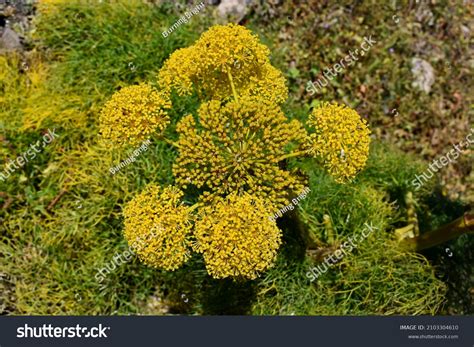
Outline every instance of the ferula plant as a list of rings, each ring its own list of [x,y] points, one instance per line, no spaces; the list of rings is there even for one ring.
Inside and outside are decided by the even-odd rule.
[[[233,278],[254,279],[273,265],[282,240],[282,233],[275,220],[269,217],[303,191],[307,183],[304,173],[288,168],[287,162],[289,158],[314,157],[314,165],[323,165],[338,183],[349,182],[365,166],[369,153],[370,132],[366,123],[353,109],[334,103],[323,103],[309,115],[306,126],[299,121],[287,119],[281,108],[288,95],[284,76],[270,62],[268,49],[246,27],[231,24],[213,26],[198,39],[193,46],[174,51],[158,73],[158,85],[143,84],[122,88],[105,104],[100,117],[100,127],[103,138],[119,145],[128,144],[135,145],[155,134],[165,141],[177,151],[177,158],[173,166],[174,186],[161,187],[157,184],[152,184],[130,201],[124,210],[125,224],[124,235],[142,261],[149,266],[173,271],[189,260],[193,251],[202,254],[207,271],[214,278]],[[170,121],[167,111],[172,107],[173,95],[180,97],[196,95],[202,103],[194,114],[183,115],[176,123],[177,140],[166,139],[163,134]],[[187,204],[183,198],[194,192],[200,192],[194,205]]]

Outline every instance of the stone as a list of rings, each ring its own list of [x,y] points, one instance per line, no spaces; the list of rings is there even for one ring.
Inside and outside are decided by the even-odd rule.
[[[224,19],[228,19],[231,18],[237,22],[239,22],[244,18],[247,13],[247,0],[222,0],[217,9],[218,16]]]
[[[430,91],[433,84],[435,80],[434,70],[430,63],[422,59],[418,58],[413,58],[411,61],[412,68],[411,69],[414,78],[414,82],[412,83],[413,87],[421,90],[428,94]]]
[[[2,35],[0,39],[0,50],[12,51],[21,49],[22,46],[18,34],[14,31],[7,27],[4,30]]]

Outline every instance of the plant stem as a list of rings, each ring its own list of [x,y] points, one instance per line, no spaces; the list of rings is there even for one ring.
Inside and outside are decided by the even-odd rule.
[[[405,201],[407,206],[408,222],[413,225],[413,232],[415,237],[419,236],[420,234],[419,229],[418,218],[416,212],[415,203],[412,192],[408,192],[405,197]]]
[[[202,205],[199,203],[197,203],[193,205],[188,207],[187,212],[189,213],[193,211],[197,208],[198,208]]]
[[[418,236],[404,239],[399,243],[406,249],[418,251],[432,247],[450,240],[463,234],[474,233],[474,212],[466,212],[466,213],[454,221],[435,230],[430,232],[424,233]]]
[[[179,148],[179,147],[178,143],[174,142],[163,137],[162,140],[171,145],[177,148]]]
[[[229,68],[227,71],[227,73],[231,87],[235,100],[238,101],[238,96],[234,85],[232,76]]]
[[[302,240],[304,244],[304,249],[312,249],[316,247],[317,243],[308,227],[303,222],[301,219],[297,210],[293,210],[288,213],[288,216],[291,221],[292,225],[298,233]]]
[[[307,152],[309,151],[296,151],[298,152],[294,152],[287,154],[286,154],[278,158],[277,159],[278,162],[283,160],[286,159],[298,156],[302,156],[307,155]]]
[[[329,244],[333,244],[335,240],[334,234],[335,234],[331,219],[329,215],[325,214],[324,216],[323,214],[323,221],[326,231],[326,235],[327,241]]]
[[[59,193],[49,204],[46,208],[47,211],[51,210],[57,203],[61,198],[63,195],[67,193],[67,191],[66,189],[62,189]]]

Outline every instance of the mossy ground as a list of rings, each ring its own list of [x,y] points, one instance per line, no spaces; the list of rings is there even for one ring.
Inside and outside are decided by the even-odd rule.
[[[173,180],[171,169],[176,154],[170,146],[155,139],[152,146],[133,163],[111,177],[109,169],[130,155],[132,148],[121,150],[107,148],[99,142],[97,125],[98,111],[110,95],[120,87],[142,81],[154,82],[161,64],[175,49],[189,45],[214,22],[211,12],[196,16],[164,40],[160,33],[173,24],[180,13],[170,4],[158,6],[138,1],[64,2],[39,15],[30,39],[31,50],[25,55],[1,55],[0,152],[2,159],[18,157],[49,128],[56,128],[59,137],[33,160],[0,184],[0,238],[0,270],[7,275],[0,283],[0,301],[4,314],[137,314],[162,312],[196,314],[412,314],[473,313],[468,292],[472,286],[472,236],[461,238],[427,253],[433,259],[441,257],[443,248],[450,247],[455,257],[431,264],[423,255],[401,251],[393,237],[393,229],[407,223],[404,195],[411,190],[411,180],[427,166],[420,159],[420,149],[429,149],[426,132],[453,127],[452,138],[460,138],[469,125],[469,101],[465,82],[468,76],[461,62],[449,73],[443,70],[442,79],[453,81],[448,85],[438,84],[431,97],[418,94],[401,82],[410,80],[405,54],[423,34],[423,24],[414,39],[408,29],[397,29],[388,24],[394,10],[388,7],[338,5],[332,8],[314,3],[292,5],[287,1],[276,11],[271,5],[257,6],[246,24],[262,36],[262,41],[271,47],[274,62],[289,78],[291,97],[285,108],[287,116],[305,119],[312,101],[303,92],[306,81],[315,76],[310,66],[330,66],[344,47],[352,47],[360,37],[376,33],[387,38],[367,59],[345,73],[343,79],[318,99],[343,101],[357,108],[360,113],[366,115],[378,138],[373,144],[368,167],[351,185],[338,185],[310,160],[291,163],[302,167],[309,173],[311,193],[299,206],[299,216],[322,246],[331,246],[360,231],[367,222],[379,228],[352,253],[311,284],[305,275],[312,262],[305,252],[303,240],[286,216],[279,221],[284,232],[284,243],[275,266],[256,281],[213,280],[206,273],[201,258],[197,255],[183,268],[173,273],[151,269],[134,260],[117,268],[106,280],[103,291],[95,279],[96,271],[128,248],[123,236],[122,207],[148,183],[171,184]],[[428,230],[458,217],[467,207],[462,203],[449,201],[433,182],[414,194],[423,230]],[[170,115],[174,121],[197,107],[197,99],[173,101],[174,108]],[[463,22],[470,9],[441,12],[435,7],[434,16],[447,23]],[[440,99],[453,106],[453,92],[459,92],[462,100],[453,112],[441,112],[435,107]],[[461,39],[455,43],[460,54],[452,59],[466,59],[467,42]],[[322,223],[325,213],[330,216],[334,231],[330,236]],[[394,119],[383,112],[385,106],[398,109],[402,118]],[[454,290],[450,276],[459,276],[465,287]],[[404,8],[398,13],[408,24],[414,15]],[[320,27],[315,20],[334,23],[329,28]],[[466,156],[458,165],[463,168],[471,157]],[[452,53],[443,42],[440,49],[446,53]],[[159,297],[159,309],[150,302]],[[394,145],[414,153],[406,155]],[[395,53],[387,52],[389,46],[397,47]],[[462,305],[451,305],[461,297]],[[175,136],[171,125],[168,135]]]

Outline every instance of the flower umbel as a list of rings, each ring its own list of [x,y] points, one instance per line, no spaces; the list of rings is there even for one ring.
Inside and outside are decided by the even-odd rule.
[[[236,101],[232,101],[223,105],[219,100],[202,104],[199,110],[199,123],[190,115],[183,117],[176,128],[180,136],[178,143],[179,155],[173,167],[174,174],[178,184],[185,186],[190,183],[198,187],[207,189],[211,197],[228,195],[233,191],[250,193],[268,200],[277,207],[287,205],[290,194],[301,191],[305,184],[304,179],[297,174],[280,168],[278,159],[292,142],[296,144],[305,140],[306,133],[301,124],[295,120],[289,122],[278,106],[260,98],[243,97]]]
[[[159,74],[159,80],[161,87],[168,91],[175,90],[181,95],[190,95],[195,89],[202,98],[208,100],[217,99],[222,100],[230,98],[233,94],[229,81],[229,74],[232,78],[237,94],[242,95],[258,95],[279,104],[286,100],[288,92],[282,73],[270,65],[268,48],[260,43],[257,37],[244,27],[233,24],[223,26],[217,25],[212,27],[200,37],[196,43],[192,46],[175,51],[165,63]]]
[[[202,253],[207,271],[213,278],[234,278],[254,279],[273,265],[281,240],[281,232],[275,222],[269,218],[272,212],[285,206],[307,186],[306,178],[289,159],[311,155],[319,159],[335,179],[341,183],[350,180],[364,167],[368,157],[370,132],[365,121],[352,109],[335,104],[325,103],[309,115],[308,126],[315,131],[309,135],[300,121],[287,119],[280,106],[286,100],[288,92],[282,73],[270,64],[269,51],[246,27],[230,24],[213,26],[199,38],[194,45],[175,51],[160,70],[158,80],[160,92],[145,84],[124,88],[115,94],[103,109],[100,118],[100,127],[105,138],[120,144],[126,143],[137,144],[155,132],[162,133],[170,121],[165,111],[171,107],[170,97],[195,94],[202,102],[195,114],[189,114],[176,121],[176,131],[179,136],[178,140],[162,137],[160,139],[179,152],[173,166],[173,174],[178,188],[150,185],[129,203],[124,210],[125,222],[125,236],[142,261],[152,267],[175,270],[189,259],[191,250]],[[180,202],[184,194],[180,189],[186,190],[197,203],[189,208]],[[201,210],[199,216],[192,213],[197,207]],[[198,189],[187,189],[190,184]]]
[[[308,124],[316,130],[309,136],[312,155],[322,158],[325,167],[337,182],[343,183],[354,178],[359,171],[364,168],[368,158],[370,141],[370,131],[368,128],[366,120],[362,119],[356,111],[343,105],[324,103],[319,107],[314,109],[308,120]]]
[[[150,185],[145,190],[130,201],[124,210],[125,222],[124,234],[131,247],[137,254],[141,261],[150,266],[174,271],[189,259],[190,239],[192,225],[189,207],[180,204],[180,200],[184,194],[178,189],[170,186],[164,189],[155,185]]]
[[[281,232],[274,221],[269,220],[267,206],[264,200],[245,193],[240,196],[235,192],[213,204],[205,207],[201,218],[196,222],[195,234],[199,247],[196,247],[196,251],[202,253],[209,274],[215,278],[240,277],[251,279],[257,278],[261,272],[266,270],[273,265],[277,251],[281,243]]]
[[[169,118],[165,111],[171,107],[171,102],[161,93],[157,91],[151,86],[147,84],[140,84],[126,87],[115,93],[105,105],[100,114],[100,129],[104,138],[112,141],[117,144],[123,144],[127,143],[136,145],[148,138],[155,132],[162,133],[169,123]]]

